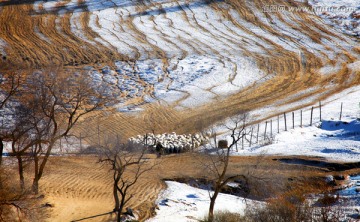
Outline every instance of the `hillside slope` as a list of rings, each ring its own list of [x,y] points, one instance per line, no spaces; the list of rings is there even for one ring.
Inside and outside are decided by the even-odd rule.
[[[171,112],[157,117],[167,121],[166,130],[189,131],[204,121],[208,124],[239,112],[271,104],[280,99],[286,104],[288,96],[302,94],[290,100],[298,100],[315,95],[314,101],[328,96],[352,85],[360,83],[359,66],[360,49],[356,37],[348,36],[325,21],[315,13],[301,10],[289,10],[309,6],[301,1],[259,0],[252,1],[240,0],[148,0],[144,1],[122,0],[65,0],[60,1],[0,1],[0,51],[3,71],[16,67],[42,69],[56,66],[76,70],[91,67],[95,81],[106,81],[113,90],[120,90],[119,95],[123,102],[117,107],[128,110],[134,104],[149,110],[148,103],[170,106]],[[123,120],[125,114],[116,113],[108,118],[110,122]],[[271,6],[283,6],[283,10],[273,11],[263,10]],[[133,129],[128,134],[139,133],[140,129]],[[124,124],[124,129],[135,128]],[[122,129],[113,129],[124,133]],[[136,121],[129,125],[137,125]]]

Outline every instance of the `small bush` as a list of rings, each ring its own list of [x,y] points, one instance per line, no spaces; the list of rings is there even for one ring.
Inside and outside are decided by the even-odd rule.
[[[318,200],[319,204],[322,206],[329,206],[333,205],[338,201],[339,197],[340,196],[336,195],[324,194],[324,196]]]
[[[213,222],[241,222],[245,221],[240,214],[236,213],[234,213],[227,211],[219,211],[214,213],[214,218]],[[205,219],[200,220],[200,222],[210,222],[208,218],[208,216],[207,216],[203,218]]]

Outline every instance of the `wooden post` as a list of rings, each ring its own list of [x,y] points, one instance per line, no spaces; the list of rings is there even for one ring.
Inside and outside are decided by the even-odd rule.
[[[294,117],[295,119],[294,114],[294,112],[292,112],[292,117],[293,129],[294,129],[295,125],[294,122]]]
[[[284,119],[285,127],[285,131],[287,131],[287,124],[286,117],[286,113],[284,111]]]
[[[148,143],[147,145],[148,139],[148,134],[146,132],[145,137],[145,144],[147,147]]]
[[[273,122],[271,118],[270,123],[270,136],[272,140],[273,134],[273,126],[272,122]]]
[[[300,116],[300,127],[302,127],[302,111],[301,109]]]
[[[320,114],[319,112],[320,116],[320,122],[322,120],[322,116],[321,113],[322,115],[322,110],[321,101],[319,101],[319,110]]]
[[[242,150],[244,150],[244,141],[245,133],[243,131],[242,136]],[[238,150],[237,149],[237,151],[238,151]]]
[[[267,128],[267,123],[269,122],[266,121],[264,135],[264,140],[266,140],[266,136]]]
[[[194,149],[194,136],[192,135],[191,137],[192,149],[193,151]],[[217,145],[216,142],[215,140],[215,145]]]
[[[341,104],[340,116],[339,120],[343,119],[342,118],[343,105],[343,101]]]
[[[259,127],[260,127],[258,123],[257,134],[257,138],[256,143],[258,143],[259,139],[258,141],[259,137]]]
[[[251,147],[252,143],[253,131],[253,127],[251,127],[251,130],[249,143],[249,147]]]
[[[279,118],[280,118],[278,114],[277,119],[277,128],[279,134]]]
[[[310,126],[312,126],[312,122],[313,112],[313,106],[311,109],[311,115],[310,122]]]
[[[191,146],[192,148],[190,149],[194,150],[195,148],[194,139],[194,135],[191,135]]]

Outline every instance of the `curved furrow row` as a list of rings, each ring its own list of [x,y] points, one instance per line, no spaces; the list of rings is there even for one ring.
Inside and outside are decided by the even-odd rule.
[[[52,2],[39,1],[34,4],[21,4],[1,6],[0,23],[5,24],[0,27],[0,47],[7,47],[0,50],[4,54],[2,63],[20,64],[24,63],[34,67],[45,67],[51,64],[61,64],[71,68],[84,65],[109,66],[112,70],[117,60],[132,60],[133,68],[123,77],[124,62],[117,66],[111,77],[100,72],[100,79],[120,90],[123,104],[143,104],[150,100],[172,105],[172,107],[185,109],[202,106],[201,108],[174,115],[179,117],[174,123],[189,118],[202,116],[202,112],[220,119],[224,109],[230,115],[240,108],[251,109],[274,102],[287,96],[293,95],[305,88],[322,84],[328,85],[332,78],[337,79],[335,88],[323,94],[328,95],[356,82],[356,73],[346,66],[359,60],[359,52],[353,50],[356,41],[327,25],[313,13],[309,12],[286,11],[273,13],[263,11],[264,5],[284,5],[288,7],[296,7],[309,6],[300,2],[273,0],[269,1],[257,0],[251,2],[243,0],[211,1],[196,0],[191,1],[173,0],[139,2],[114,0],[101,0],[97,1],[83,0],[69,0]],[[123,131],[129,126],[131,132],[142,130],[138,127],[125,123],[121,126],[108,124],[114,131]],[[211,108],[220,111],[209,114],[205,113]],[[115,115],[109,118],[109,122],[116,120],[119,116]],[[19,11],[24,17],[24,22],[20,22]],[[221,101],[220,109],[213,104]],[[344,76],[355,76],[345,81]],[[185,68],[193,65],[193,69]],[[332,68],[337,71],[328,72]]]

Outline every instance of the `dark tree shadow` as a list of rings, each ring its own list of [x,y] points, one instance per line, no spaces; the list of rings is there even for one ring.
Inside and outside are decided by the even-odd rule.
[[[77,220],[73,220],[70,222],[75,222],[82,221],[95,218],[104,216],[113,214],[115,212],[111,211],[109,212],[108,212],[101,214],[91,216],[83,218]]]
[[[31,15],[52,14],[65,14],[72,13],[77,10],[81,10],[87,12],[99,11],[104,10],[109,8],[122,7],[127,7],[145,4],[143,0],[130,0],[126,1],[116,0],[111,1],[103,0],[93,0],[95,1],[87,2],[77,3],[73,5],[62,5],[53,7],[51,10],[43,10],[39,12],[32,12]],[[226,0],[195,0],[189,3],[183,3],[179,5],[175,6],[171,6],[162,8],[151,9],[136,13],[129,16],[134,17],[150,15],[158,15],[162,14],[167,13],[182,11],[192,8],[197,8],[205,6],[214,3],[220,2],[224,2]]]
[[[0,3],[0,7],[12,6],[19,5],[23,5],[32,4],[36,2],[36,0],[9,0],[5,1],[1,1]],[[47,0],[47,2],[54,2],[58,0],[56,0]]]

